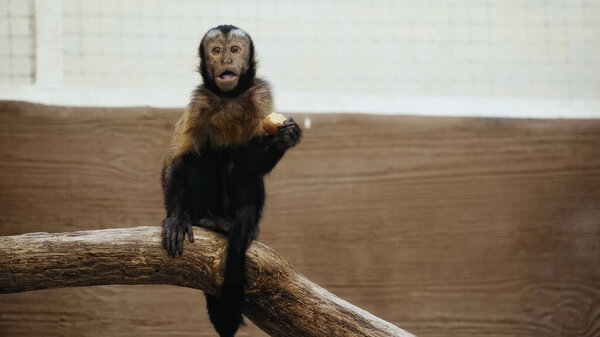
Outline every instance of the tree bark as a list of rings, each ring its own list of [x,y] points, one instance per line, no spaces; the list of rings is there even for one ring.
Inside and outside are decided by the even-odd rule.
[[[164,284],[194,288],[217,295],[222,278],[226,246],[224,237],[201,228],[194,228],[195,244],[186,243],[183,257],[174,258],[168,257],[161,244],[159,227],[139,227],[133,228],[98,230],[63,233],[33,233],[21,235],[0,237],[0,294],[50,288],[118,284]],[[247,282],[244,315],[271,336],[413,336],[407,332],[339,298],[305,278],[270,248],[255,241],[247,252]]]

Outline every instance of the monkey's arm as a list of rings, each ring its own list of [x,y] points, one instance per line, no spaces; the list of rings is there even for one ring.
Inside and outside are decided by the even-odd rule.
[[[279,131],[278,135],[269,135],[262,138],[256,138],[249,143],[246,149],[244,157],[245,163],[252,172],[260,176],[268,174],[274,167],[288,149],[296,145],[300,142],[302,135],[302,131],[296,122],[292,118],[288,118],[284,123],[278,127]]]
[[[190,243],[194,241],[192,226],[189,210],[189,198],[186,192],[186,186],[185,181],[186,173],[185,156],[175,159],[167,166],[163,170],[163,190],[167,215],[162,224],[162,238],[163,246],[167,251],[169,255],[174,256],[178,253],[182,256],[183,250],[183,240],[187,232]]]

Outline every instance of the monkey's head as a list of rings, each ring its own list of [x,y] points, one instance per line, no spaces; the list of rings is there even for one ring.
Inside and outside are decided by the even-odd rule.
[[[221,25],[211,29],[206,33],[201,42],[199,47],[200,65],[199,71],[207,88],[218,95],[234,97],[245,91],[253,85],[256,71],[256,63],[254,53],[254,46],[251,37],[244,31],[237,27],[230,25]]]

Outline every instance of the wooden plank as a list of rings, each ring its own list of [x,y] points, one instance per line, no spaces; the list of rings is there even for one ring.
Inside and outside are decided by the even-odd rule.
[[[419,336],[596,336],[600,330],[600,152],[600,120],[528,120],[355,115],[296,114],[297,121],[312,120],[301,145],[291,151],[266,180],[268,197],[259,239],[275,249],[307,277],[350,302]],[[182,111],[174,109],[126,108],[64,108],[2,101],[0,112],[0,235],[40,231],[64,231],[159,224],[163,214],[158,172],[174,122]],[[201,293],[172,287],[94,287],[0,295],[0,330],[8,335],[49,336],[76,335],[214,335],[204,312]],[[243,336],[265,336],[254,327],[243,329]]]

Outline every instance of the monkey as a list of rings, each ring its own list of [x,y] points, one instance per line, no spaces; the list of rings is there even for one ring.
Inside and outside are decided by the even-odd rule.
[[[192,93],[190,102],[175,126],[169,151],[164,161],[161,178],[166,216],[162,223],[162,243],[168,254],[173,257],[183,255],[183,244],[186,234],[190,243],[194,241],[192,226],[199,226],[227,236],[227,242],[224,277],[219,296],[205,293],[209,318],[215,329],[221,337],[233,337],[243,322],[242,313],[245,279],[245,256],[250,243],[258,236],[258,226],[265,201],[264,176],[270,172],[288,150],[301,142],[302,130],[292,117],[287,119],[279,126],[277,135],[266,134],[262,129],[261,122],[274,109],[270,84],[265,80],[256,76],[256,60],[253,41],[248,33],[234,25],[220,25],[208,30],[201,40],[198,50],[200,59],[199,72],[203,81]]]

